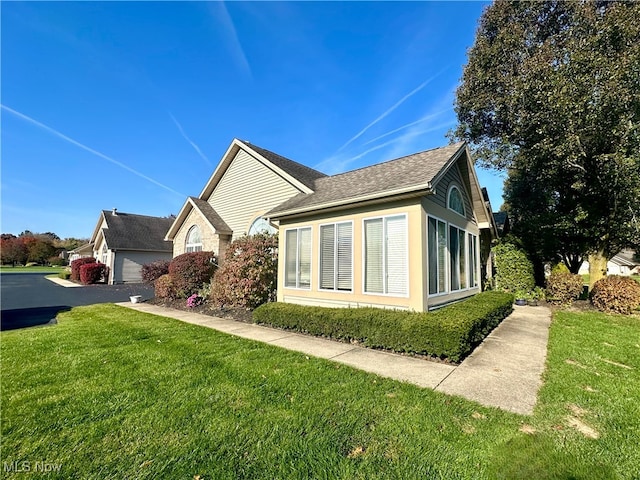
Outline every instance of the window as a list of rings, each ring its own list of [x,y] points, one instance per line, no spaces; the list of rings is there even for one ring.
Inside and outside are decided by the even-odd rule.
[[[470,233],[468,235],[469,263],[469,287],[473,288],[478,286],[478,281],[477,262],[478,258],[477,243],[477,236]]]
[[[407,219],[405,215],[399,215],[365,220],[364,225],[364,291],[368,293],[375,293],[395,295],[406,295],[408,291],[407,225]]]
[[[465,231],[458,228],[450,224],[449,229],[449,242],[450,264],[450,286],[452,291],[459,290],[467,288],[466,265],[466,252]]]
[[[465,217],[464,200],[462,194],[456,186],[452,186],[449,191],[448,198],[448,208]]]
[[[195,252],[202,251],[202,244],[200,230],[198,226],[194,225],[189,229],[186,239],[186,246],[185,250],[187,253],[191,252]]]
[[[428,221],[428,252],[429,274],[429,294],[436,294],[446,292],[446,276],[447,272],[446,268],[447,260],[447,228],[445,222],[439,220],[429,216]]]
[[[107,261],[108,249],[106,244],[104,244],[102,248],[102,262],[103,264],[107,264]]]
[[[290,229],[285,232],[285,287],[298,288],[309,289],[311,282],[311,227]]]
[[[479,286],[478,257],[478,236],[459,228],[433,217],[429,216],[427,228],[428,283],[428,294],[433,295],[473,288]]]
[[[352,245],[353,227],[351,222],[345,222],[336,224],[322,225],[320,228],[320,288],[322,289],[352,291]]]
[[[252,223],[249,229],[248,234],[249,236],[258,234],[260,233],[273,234],[277,233],[277,229],[272,226],[269,221],[261,217],[257,217]]]

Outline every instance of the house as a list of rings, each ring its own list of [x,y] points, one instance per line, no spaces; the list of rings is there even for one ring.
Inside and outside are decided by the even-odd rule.
[[[314,305],[351,307],[367,305],[423,311],[473,295],[481,290],[481,266],[488,261],[481,252],[481,243],[496,237],[497,233],[491,214],[485,203],[467,146],[460,143],[423,152],[334,176],[329,176],[245,141],[234,139],[199,196],[188,197],[164,239],[173,242],[173,255],[202,250],[213,251],[222,257],[232,239],[262,231],[279,232],[278,301]]]
[[[173,242],[173,256],[192,251],[214,251],[222,262],[227,247],[233,239],[263,231],[273,233],[277,231],[277,225],[271,223],[265,216],[267,212],[289,199],[301,193],[312,193],[315,181],[326,176],[317,171],[245,141],[234,139],[217,167],[198,197],[189,197],[166,234],[166,240]]]
[[[621,251],[607,262],[607,275],[615,275],[628,276],[636,274],[640,274],[640,258],[634,251],[626,249]],[[585,260],[580,267],[579,274],[589,274],[589,262]]]
[[[93,257],[93,246],[90,242],[85,244],[81,245],[74,249],[69,251],[67,260],[70,265],[72,261],[80,258],[89,257]]]
[[[491,214],[487,209],[466,143],[457,143],[337,175],[317,179],[312,192],[299,194],[268,212],[266,216],[279,222],[279,252],[278,301],[292,303],[338,307],[370,306],[425,311],[472,295],[481,291],[480,272],[480,237],[484,231],[496,234]]]
[[[142,282],[141,271],[142,266],[157,260],[172,260],[172,244],[164,240],[165,235],[174,219],[117,212],[115,208],[110,211],[106,210],[102,211],[90,240],[92,248],[92,256],[109,267],[109,284],[132,283],[138,283]]]

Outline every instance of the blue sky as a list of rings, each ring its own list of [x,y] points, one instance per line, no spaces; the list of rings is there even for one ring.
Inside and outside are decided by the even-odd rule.
[[[163,217],[178,213],[188,195],[197,196],[235,136],[329,174],[333,174],[447,144],[445,133],[457,123],[452,102],[485,2],[226,2],[1,2],[2,233],[53,231],[62,237],[90,237],[102,208]],[[481,183],[489,189],[494,210],[502,204],[502,181],[495,173],[478,170]]]

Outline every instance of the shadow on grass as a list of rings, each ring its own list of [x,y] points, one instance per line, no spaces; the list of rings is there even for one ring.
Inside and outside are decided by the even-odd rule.
[[[39,326],[56,323],[56,317],[59,313],[71,310],[71,306],[49,306],[43,307],[8,310],[3,310],[0,315],[0,331],[11,330],[30,327]]]

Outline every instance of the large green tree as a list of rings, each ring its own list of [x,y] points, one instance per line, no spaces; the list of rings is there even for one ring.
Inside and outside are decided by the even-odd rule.
[[[481,163],[509,171],[505,200],[525,242],[540,257],[558,256],[575,263],[583,256],[589,256],[592,283],[606,273],[606,261],[624,247],[640,244],[640,2],[523,2],[497,1],[484,11],[456,98],[456,107],[459,123],[454,135],[470,142]]]

